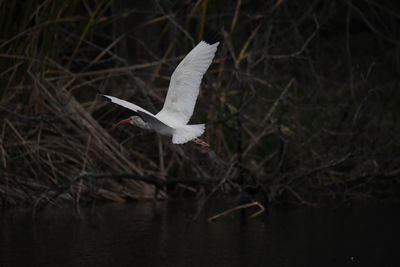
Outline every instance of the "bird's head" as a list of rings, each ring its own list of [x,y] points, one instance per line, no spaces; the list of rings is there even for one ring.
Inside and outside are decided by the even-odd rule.
[[[143,119],[141,117],[137,116],[132,116],[128,118],[120,121],[113,126],[112,128],[114,129],[119,126],[123,124],[127,124],[128,123],[141,128],[144,128],[147,123],[143,121]]]

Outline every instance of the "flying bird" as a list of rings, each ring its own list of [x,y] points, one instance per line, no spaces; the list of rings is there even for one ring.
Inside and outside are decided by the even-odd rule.
[[[137,105],[112,96],[100,94],[111,102],[136,112],[139,116],[132,116],[117,123],[114,127],[128,123],[144,129],[153,130],[162,135],[171,136],[173,144],[182,144],[191,141],[204,146],[209,146],[206,142],[198,138],[202,135],[205,129],[205,124],[188,124],[189,120],[192,116],[203,76],[211,64],[217,50],[219,44],[217,34],[210,34],[194,47],[185,57],[176,68],[171,77],[167,94],[163,107],[157,114],[153,114]]]

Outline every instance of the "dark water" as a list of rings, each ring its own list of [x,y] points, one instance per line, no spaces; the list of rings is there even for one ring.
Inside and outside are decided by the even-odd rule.
[[[190,220],[196,211],[196,204],[189,201],[152,202],[120,204],[107,204],[91,209],[82,209],[79,216],[69,208],[48,208],[40,213],[37,220],[32,221],[30,210],[12,209],[1,212],[0,225],[0,266],[382,266],[400,266],[400,227],[399,204],[373,202],[348,206],[300,207],[273,207],[265,214],[244,224],[239,213],[211,223],[207,222],[206,218],[230,207],[231,203],[222,200],[210,202],[197,223]]]

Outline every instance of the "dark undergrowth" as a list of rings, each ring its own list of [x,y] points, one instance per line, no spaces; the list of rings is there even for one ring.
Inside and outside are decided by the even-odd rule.
[[[69,202],[78,204],[95,200],[164,199],[168,196],[208,197],[223,194],[242,194],[248,199],[269,202],[277,201],[314,202],[319,195],[345,198],[384,198],[398,195],[400,187],[399,54],[400,38],[400,4],[396,1],[361,0],[315,1],[207,1],[130,1],[114,0],[66,1],[27,1],[0,1],[0,206]],[[221,43],[214,61],[204,78],[192,123],[208,123],[204,139],[211,145],[208,150],[194,144],[173,145],[169,138],[128,126],[112,131],[111,126],[120,119],[132,115],[129,111],[103,101],[96,94],[97,90],[134,102],[155,113],[162,107],[171,73],[182,58],[203,36],[209,28],[221,32]]]

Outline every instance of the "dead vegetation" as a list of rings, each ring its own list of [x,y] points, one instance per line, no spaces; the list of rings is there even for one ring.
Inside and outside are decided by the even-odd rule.
[[[2,206],[26,203],[55,203],[66,200],[77,203],[100,199],[123,201],[127,199],[164,198],[169,194],[209,197],[218,193],[241,192],[252,200],[259,198],[268,201],[287,199],[305,203],[314,201],[315,192],[346,197],[359,196],[367,197],[394,195],[398,190],[400,156],[398,92],[399,48],[398,6],[395,2],[384,5],[375,1],[241,1],[232,2],[199,0],[192,3],[142,2],[129,6],[123,1],[73,1],[73,5],[60,1],[30,1],[1,2],[0,79],[0,202]],[[192,144],[173,146],[169,139],[128,127],[111,132],[111,124],[131,113],[97,99],[97,89],[133,101],[154,112],[161,108],[171,72],[186,53],[203,35],[207,27],[221,31],[222,41],[215,61],[205,77],[193,121],[208,123],[205,139],[212,145],[208,150]]]

